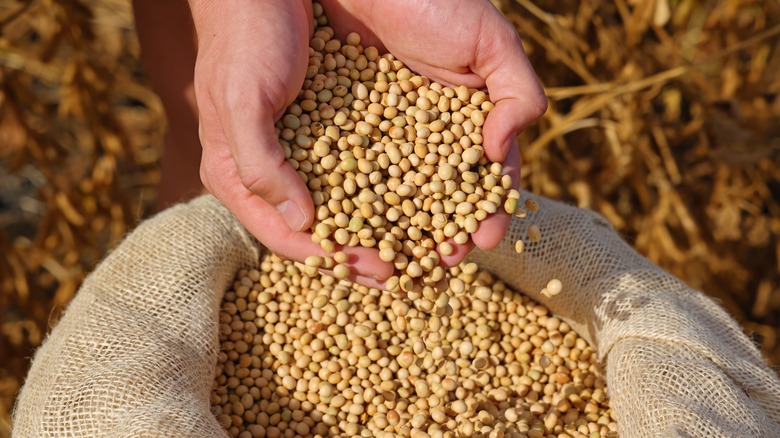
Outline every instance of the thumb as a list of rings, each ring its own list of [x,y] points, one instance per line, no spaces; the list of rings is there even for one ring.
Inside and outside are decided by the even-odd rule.
[[[482,26],[491,26],[490,31],[480,32],[476,62],[473,71],[485,79],[489,95],[495,106],[488,115],[483,131],[486,154],[490,160],[500,162],[504,161],[518,134],[526,127],[544,114],[548,104],[543,88],[532,67],[524,51],[518,34],[509,22],[499,16],[496,10],[495,24],[488,20],[483,21]]]
[[[268,117],[260,122],[249,120],[245,121],[235,120],[236,124],[229,129],[232,135],[231,147],[241,183],[250,191],[275,207],[292,231],[301,231],[310,227],[314,216],[314,208],[310,193],[300,176],[286,160],[284,149],[278,140],[272,118]]]

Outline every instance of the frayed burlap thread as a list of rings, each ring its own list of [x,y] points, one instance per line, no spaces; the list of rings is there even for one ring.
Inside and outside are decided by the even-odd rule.
[[[260,248],[228,211],[208,195],[173,208],[143,223],[90,275],[35,357],[15,410],[14,437],[57,437],[226,436],[209,410],[209,397],[218,347],[217,316],[222,295],[238,269],[258,264]],[[522,192],[540,203],[542,209],[523,218],[514,218],[508,236],[491,252],[474,251],[469,258],[541,303],[568,322],[597,349],[606,370],[608,391],[621,437],[780,437],[780,381],[736,322],[717,304],[649,262],[628,246],[600,215]],[[552,277],[562,281],[563,291],[549,298],[538,294]],[[542,228],[542,241],[532,243],[526,232],[533,222]],[[514,250],[514,241],[524,239],[525,251],[519,255]]]

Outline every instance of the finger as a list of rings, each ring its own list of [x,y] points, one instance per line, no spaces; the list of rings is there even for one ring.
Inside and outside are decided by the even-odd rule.
[[[204,144],[204,149],[201,167],[201,175],[205,186],[215,196],[234,214],[241,224],[265,246],[272,251],[282,257],[302,261],[309,255],[324,253],[320,246],[312,242],[310,233],[294,231],[287,226],[282,214],[267,201],[251,192],[241,184],[237,169],[227,146],[220,148]]]
[[[363,275],[357,274],[351,272],[349,276],[345,278],[345,280],[365,286],[370,288],[374,288],[380,290],[384,290],[385,286],[385,282],[376,279],[372,277],[368,277]],[[332,270],[324,269],[320,269],[320,272],[335,278],[334,272]]]
[[[542,87],[523,49],[519,36],[511,24],[502,17],[498,11],[492,10],[492,16],[482,20],[482,26],[476,52],[477,56],[473,69],[475,73],[484,78],[491,100],[495,103],[486,120],[483,130],[483,135],[487,158],[493,161],[503,162],[512,144],[513,139],[526,127],[544,114],[547,108],[547,101]]]
[[[511,215],[506,212],[502,204],[496,213],[489,216],[483,221],[479,223],[477,230],[471,237],[475,245],[481,249],[488,250],[496,247],[505,236],[511,221]],[[520,171],[519,148],[514,137],[503,165],[503,173],[512,177],[513,189],[519,187],[520,177]]]
[[[362,277],[374,279],[374,282],[369,284],[361,280],[360,283],[368,286],[381,284],[393,274],[393,267],[392,263],[382,261],[379,257],[379,251],[373,248],[357,247],[352,247],[336,245],[337,251],[342,251],[346,253],[348,258],[345,264],[350,268],[351,278]]]
[[[470,240],[465,244],[461,245],[455,244],[451,238],[446,240],[447,243],[451,245],[452,249],[451,253],[447,255],[442,255],[439,249],[439,255],[441,264],[446,267],[450,267],[455,266],[462,262],[468,254],[474,247],[474,243]]]
[[[310,232],[295,232],[286,227],[283,216],[267,201],[255,195],[240,184],[237,170],[227,147],[216,150],[204,147],[201,175],[206,186],[263,245],[276,254],[282,257],[302,262],[310,255],[326,256],[330,255],[320,245],[312,242]],[[392,264],[382,261],[376,249],[357,247],[336,247],[349,255],[347,262],[354,274],[381,281],[392,275],[393,269]]]
[[[510,139],[510,144],[505,158],[502,163],[502,173],[511,177],[512,181],[512,188],[517,190],[520,186],[521,171],[520,150],[516,136]]]
[[[357,283],[370,288],[374,288],[380,290],[385,290],[385,282],[370,277],[366,277],[361,275],[351,275],[349,278],[350,281]]]
[[[298,176],[284,160],[282,149],[276,138],[268,139],[266,134],[265,142],[272,141],[276,146],[266,147],[268,155],[274,156],[268,161],[275,164],[266,167],[283,174],[283,178],[291,182],[276,189],[265,182],[276,180],[260,179],[252,180],[252,174],[245,168],[242,174],[236,163],[241,162],[251,166],[259,157],[243,152],[246,148],[242,146],[231,147],[228,133],[218,128],[221,121],[216,108],[211,99],[199,99],[200,107],[200,118],[199,129],[203,150],[200,173],[202,181],[207,189],[219,199],[235,214],[240,210],[244,215],[238,219],[243,222],[245,216],[256,227],[258,222],[266,223],[274,219],[281,219],[276,229],[272,228],[250,230],[262,243],[269,246],[273,245],[266,236],[277,237],[287,236],[291,231],[300,231],[310,227],[313,214],[313,204],[309,197],[308,191]],[[304,206],[309,206],[308,218],[302,209],[297,213],[284,199],[278,199],[287,193],[287,185],[298,192],[298,197],[305,196]],[[256,165],[250,170],[266,177],[274,172],[265,172],[262,167]],[[258,206],[258,210],[250,215],[250,211],[244,201]],[[234,152],[242,155],[234,159]],[[271,229],[278,232],[271,235]],[[261,193],[253,193],[252,188]]]
[[[480,222],[478,230],[472,236],[472,240],[477,247],[483,250],[488,250],[496,247],[505,235],[509,227],[511,220],[511,216],[502,210],[487,217],[484,221]]]
[[[240,182],[248,191],[258,196],[277,209],[289,230],[300,231],[310,227],[314,216],[314,208],[310,193],[301,178],[285,160],[284,150],[279,142],[272,117],[273,112],[263,107],[261,99],[245,98],[254,102],[236,105],[224,112],[229,114],[228,120],[222,120],[227,132],[235,165],[237,169]]]

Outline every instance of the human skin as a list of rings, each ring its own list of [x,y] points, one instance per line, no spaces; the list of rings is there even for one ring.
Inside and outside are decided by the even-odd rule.
[[[309,192],[295,172],[286,162],[273,125],[295,98],[303,83],[308,62],[308,45],[312,30],[312,9],[310,1],[246,0],[189,0],[198,37],[198,52],[195,70],[195,93],[200,115],[200,137],[203,148],[200,172],[203,183],[259,241],[280,256],[301,261],[310,255],[325,255],[324,251],[311,241],[309,230],[314,217],[314,209]],[[519,155],[515,138],[519,131],[545,113],[547,101],[513,27],[487,0],[323,0],[323,4],[331,25],[341,39],[353,30],[362,35],[363,46],[374,45],[384,51],[390,51],[414,71],[446,84],[461,84],[475,88],[486,88],[495,107],[490,113],[483,128],[484,146],[489,160],[501,162],[515,181],[519,180]],[[346,248],[353,279],[369,286],[377,286],[392,274],[392,264],[380,261],[377,250],[365,248]],[[495,247],[507,231],[510,218],[506,213],[497,213],[482,222],[470,242],[457,248],[451,256],[441,258],[447,264],[457,264],[475,245],[483,249]]]
[[[199,195],[204,190],[198,173],[201,157],[201,147],[198,135],[198,119],[193,84],[195,60],[197,54],[195,33],[188,5],[183,1],[133,0],[133,9],[138,38],[141,48],[141,57],[146,71],[155,91],[163,103],[167,120],[166,144],[161,161],[161,179],[154,209],[160,211],[174,204]]]

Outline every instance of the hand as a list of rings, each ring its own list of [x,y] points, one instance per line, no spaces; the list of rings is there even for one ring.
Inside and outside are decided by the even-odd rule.
[[[372,45],[391,53],[414,71],[443,83],[453,85],[464,85],[475,88],[487,88],[490,98],[497,106],[489,113],[483,129],[483,139],[487,157],[492,161],[503,162],[505,170],[519,184],[519,153],[516,138],[519,132],[542,115],[547,107],[547,101],[542,88],[524,52],[519,37],[511,24],[486,0],[322,0],[326,14],[338,37],[343,40],[350,31],[360,33],[364,47]],[[475,244],[484,250],[495,247],[508,230],[510,216],[501,210],[481,223],[471,242],[456,249],[453,255],[441,258],[447,265],[458,264]]]
[[[307,189],[284,159],[273,124],[298,93],[305,74],[312,7],[307,0],[284,2],[264,0],[223,3],[210,0],[191,0],[193,16],[200,40],[195,84],[200,114],[200,132],[203,145],[201,177],[207,189],[226,205],[249,231],[271,250],[284,257],[302,260],[308,255],[324,253],[304,231],[312,224],[313,206]],[[410,0],[394,2],[333,0],[324,2],[332,23],[342,38],[353,29],[364,35],[365,44],[389,50],[413,69],[441,82],[480,88],[487,87],[496,106],[489,115],[484,130],[486,153],[492,161],[505,161],[505,167],[515,180],[519,180],[519,158],[514,136],[544,112],[546,101],[513,28],[487,1],[452,1],[417,2]],[[387,278],[392,272],[392,266],[379,260],[375,250],[349,247],[350,263],[357,275],[351,278],[367,285],[378,285],[377,279]],[[498,243],[508,227],[509,215],[497,214],[482,223],[473,240],[442,260],[449,264],[458,263],[472,247],[491,248]],[[462,30],[452,36],[453,25]]]
[[[311,234],[305,231],[311,226],[314,216],[314,208],[309,191],[290,165],[285,162],[283,150],[277,139],[274,123],[297,95],[302,86],[308,61],[308,47],[313,21],[311,2],[307,0],[233,0],[226,2],[211,0],[190,0],[191,8],[198,36],[198,54],[195,71],[195,90],[200,116],[200,136],[203,149],[200,172],[203,183],[261,243],[280,256],[301,261],[310,255],[326,255],[320,246],[311,242]],[[381,261],[376,250],[363,248],[348,248],[353,279],[370,286],[375,286],[392,274],[392,265]]]

